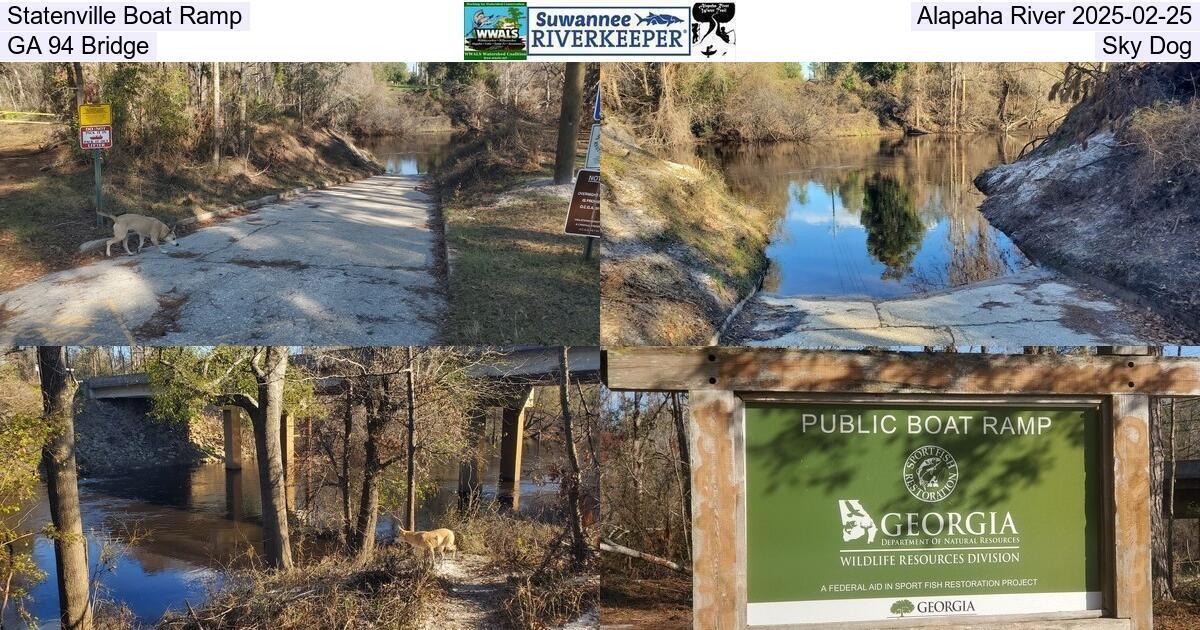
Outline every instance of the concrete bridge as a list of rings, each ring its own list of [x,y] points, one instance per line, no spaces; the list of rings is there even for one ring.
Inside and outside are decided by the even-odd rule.
[[[499,382],[498,393],[468,415],[468,429],[476,446],[474,457],[461,461],[459,472],[459,496],[465,501],[476,500],[481,494],[487,459],[485,433],[488,409],[501,409],[501,432],[498,498],[502,503],[518,508],[527,409],[532,405],[535,388],[557,387],[559,380],[559,347],[517,347],[495,349],[502,355],[498,360],[476,367],[471,375],[482,381]],[[88,397],[97,400],[149,399],[152,394],[148,375],[144,373],[89,378],[83,385]],[[226,406],[221,409],[224,439],[224,462],[227,470],[241,470],[243,430],[246,424],[242,408]],[[568,358],[572,381],[583,383],[600,383],[601,355],[599,347],[571,347]],[[280,436],[285,476],[291,494],[295,458],[296,410],[285,410],[281,417]],[[316,396],[333,396],[343,392],[344,379],[337,377],[316,378],[314,387]],[[309,355],[291,356],[292,363],[300,366],[313,365],[313,358]],[[311,437],[311,418],[303,417],[302,421]],[[294,498],[289,494],[288,503],[294,505]]]

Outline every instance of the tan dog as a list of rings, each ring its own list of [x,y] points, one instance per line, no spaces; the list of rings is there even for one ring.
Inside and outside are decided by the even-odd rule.
[[[132,255],[128,245],[127,237],[130,232],[136,233],[139,237],[138,253],[142,250],[148,237],[155,246],[161,247],[160,240],[166,243],[173,243],[177,246],[175,230],[159,220],[152,217],[131,213],[115,216],[104,213],[100,214],[113,220],[114,237],[106,242],[106,256],[111,256],[111,245],[122,243],[128,255]]]
[[[411,531],[401,528],[399,531],[402,538],[406,543],[413,547],[416,552],[423,557],[428,557],[431,565],[437,559],[443,559],[447,550],[457,555],[457,548],[455,544],[455,535],[452,530],[443,528],[429,531]]]

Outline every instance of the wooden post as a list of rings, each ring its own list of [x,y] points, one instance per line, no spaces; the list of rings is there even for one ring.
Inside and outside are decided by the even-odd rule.
[[[224,464],[226,470],[242,470],[242,427],[241,408],[234,406],[226,406],[221,408],[224,439]]]
[[[689,447],[691,459],[693,554],[693,619],[702,626],[716,630],[735,630],[745,627],[747,606],[744,422],[743,402],[728,390],[689,391],[690,424]]]
[[[1115,617],[1130,619],[1132,630],[1151,630],[1153,607],[1151,580],[1151,548],[1149,444],[1149,396],[1142,394],[1121,394],[1112,397],[1113,433],[1113,513],[1114,559],[1112,612]]]

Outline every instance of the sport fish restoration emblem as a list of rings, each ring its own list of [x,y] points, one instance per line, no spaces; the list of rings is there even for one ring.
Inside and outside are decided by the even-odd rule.
[[[912,452],[905,461],[903,468],[903,479],[906,487],[912,496],[924,502],[932,503],[941,501],[953,492],[959,481],[959,472],[956,460],[946,449],[933,445],[928,445],[919,448]]]

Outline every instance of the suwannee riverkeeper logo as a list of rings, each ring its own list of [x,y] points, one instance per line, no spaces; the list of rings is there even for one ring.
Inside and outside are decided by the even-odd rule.
[[[911,495],[922,501],[930,503],[938,502],[950,495],[958,484],[959,476],[958,464],[950,452],[939,446],[927,445],[914,450],[905,461],[902,472],[905,485]]]

